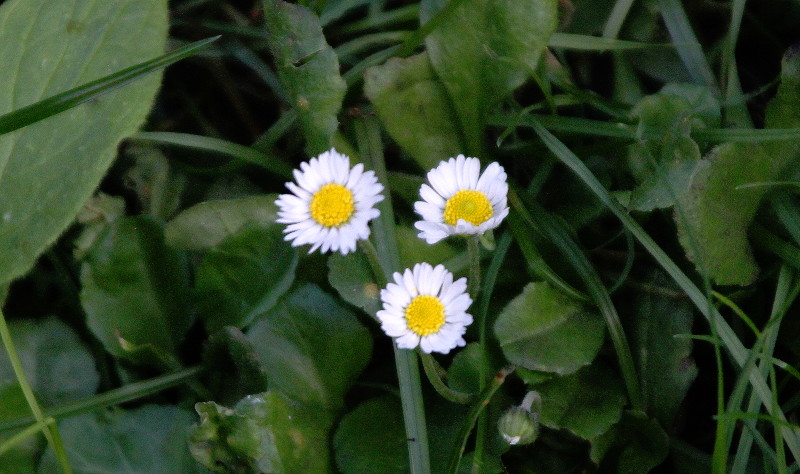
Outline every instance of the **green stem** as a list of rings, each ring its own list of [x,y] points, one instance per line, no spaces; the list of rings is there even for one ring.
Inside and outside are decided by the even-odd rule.
[[[360,151],[368,167],[373,169],[379,181],[385,188],[384,195],[386,199],[377,205],[381,215],[371,223],[377,249],[368,250],[378,258],[369,259],[375,274],[383,274],[386,282],[391,280],[392,272],[398,270],[400,265],[399,253],[394,228],[395,224],[381,140],[381,131],[379,125],[374,117],[364,117],[353,122]],[[416,352],[399,348],[393,343],[407,442],[411,472],[415,474],[430,474],[430,457],[418,362]],[[370,242],[366,240],[361,246],[372,246]]]
[[[490,383],[482,392],[467,414],[456,439],[458,443],[451,454],[446,472],[452,474],[456,473],[465,449],[466,444],[473,427],[479,416],[487,405],[492,397],[504,382],[506,378],[515,368],[503,368],[496,374]]]
[[[473,301],[476,302],[480,289],[481,272],[480,263],[480,244],[478,236],[470,236],[467,240],[467,246],[470,263],[469,272],[468,291]]]
[[[481,390],[485,389],[491,371],[489,329],[490,324],[488,310],[491,297],[499,271],[512,241],[511,232],[505,232],[499,240],[486,273],[483,290],[477,306],[476,318],[478,322],[479,338],[481,346],[480,374],[479,385]],[[481,413],[478,420],[478,430],[476,434],[476,446],[473,458],[473,472],[479,472],[482,467],[485,442],[489,428],[489,419],[485,413]]]
[[[32,436],[41,431],[46,427],[55,423],[55,421],[51,416],[39,422],[37,422],[21,431],[17,433],[13,436],[0,443],[0,456],[24,440]]]
[[[0,337],[5,348],[16,377],[25,398],[38,424],[46,425],[45,418],[26,376],[14,344],[3,312],[0,309]],[[44,431],[45,436],[53,449],[65,473],[73,473],[56,424],[47,424],[47,430]]]
[[[440,374],[443,369],[437,363],[431,354],[421,353],[419,355],[421,359],[425,374],[433,387],[442,397],[454,403],[461,404],[466,404],[471,402],[474,397],[470,394],[454,390],[447,386]]]
[[[116,389],[91,397],[44,410],[44,416],[59,419],[139,399],[166,389],[183,384],[188,380],[192,379],[202,372],[203,367],[193,367],[174,373],[158,377],[150,380],[132,383]],[[0,433],[28,425],[34,421],[30,417],[0,422]]]

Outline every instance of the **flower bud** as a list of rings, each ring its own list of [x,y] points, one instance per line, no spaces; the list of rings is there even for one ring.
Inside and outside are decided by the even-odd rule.
[[[537,392],[529,392],[524,399],[521,405],[510,408],[502,415],[498,423],[498,430],[505,440],[511,445],[523,445],[532,443],[538,437],[539,429],[538,415],[540,402],[539,396]],[[536,410],[532,411],[531,406],[535,400],[537,404]]]

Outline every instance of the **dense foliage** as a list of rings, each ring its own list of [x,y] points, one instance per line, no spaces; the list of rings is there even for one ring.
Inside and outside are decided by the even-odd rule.
[[[278,0],[0,0],[0,280],[5,301],[0,318],[0,472],[376,472],[622,472],[795,472],[800,466],[800,326],[795,301],[800,291],[800,205],[796,167],[800,148],[800,5],[797,1],[563,0],[308,0],[291,3]],[[352,253],[287,242],[283,198],[298,166],[334,148],[363,166],[383,196],[369,222],[370,237]],[[436,354],[400,348],[384,332],[400,314],[380,300],[395,273],[421,263],[442,264],[470,294],[464,347],[458,335]],[[509,212],[479,234],[419,239],[420,189],[440,163],[458,155],[474,157],[502,184],[492,189]]]

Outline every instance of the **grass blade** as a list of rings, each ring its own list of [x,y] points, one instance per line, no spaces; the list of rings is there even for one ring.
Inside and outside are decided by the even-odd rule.
[[[659,0],[662,16],[666,26],[681,58],[685,65],[688,73],[696,83],[706,85],[712,90],[718,93],[718,89],[714,75],[707,61],[704,53],[692,29],[685,11],[682,6],[680,0]]]
[[[140,132],[130,138],[131,140],[155,143],[165,145],[169,145],[226,155],[243,161],[257,165],[281,177],[291,179],[292,175],[292,167],[274,157],[246,146],[220,139],[191,134],[168,132]]]
[[[0,116],[0,135],[5,134],[37,122],[91,100],[101,95],[123,86],[149,73],[163,68],[180,60],[193,55],[209,44],[217,40],[218,36],[192,43],[159,57],[122,70],[118,72],[98,79],[22,108]]]

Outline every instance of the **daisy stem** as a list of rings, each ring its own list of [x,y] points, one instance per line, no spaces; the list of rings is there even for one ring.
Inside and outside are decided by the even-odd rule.
[[[473,401],[473,395],[451,389],[445,382],[441,374],[443,371],[442,367],[438,364],[431,354],[420,352],[419,355],[421,359],[424,371],[431,384],[440,395],[447,400],[459,404],[467,404]]]
[[[469,288],[469,294],[473,301],[473,302],[477,301],[478,294],[480,291],[481,276],[480,249],[480,245],[479,236],[475,235],[476,236],[470,236],[467,240],[467,248],[470,261],[468,286]]]
[[[406,432],[411,470],[412,474],[430,474],[428,442],[425,421],[424,407],[421,390],[421,382],[416,352],[412,350],[400,349],[393,343],[400,394]],[[385,270],[375,246],[368,240],[360,240],[359,245],[366,255],[379,286],[385,287],[390,278],[390,272]]]
[[[361,246],[365,249],[376,276],[382,274],[384,283],[391,279],[393,271],[399,270],[400,260],[395,231],[395,223],[381,139],[381,128],[375,117],[365,116],[353,121],[359,150],[366,165],[373,169],[380,183],[384,185],[386,199],[377,205],[381,215],[372,222],[373,234],[378,250],[367,240]],[[411,474],[427,474],[431,473],[428,440],[418,361],[416,352],[399,348],[393,343],[404,420]]]
[[[495,375],[489,384],[485,387],[476,401],[471,407],[465,418],[465,422],[462,426],[456,439],[456,444],[449,460],[447,469],[445,472],[449,474],[454,474],[458,471],[458,467],[462,458],[469,435],[478,417],[484,412],[484,408],[488,405],[492,397],[504,382],[507,376],[516,369],[513,367],[509,367],[501,370]]]
[[[56,424],[47,422],[45,418],[23,369],[22,364],[14,344],[3,312],[0,309],[0,338],[4,346],[17,380],[30,409],[34,416],[38,425],[48,427],[43,432],[54,451],[61,465],[63,472],[68,474],[73,473],[67,457],[65,449]]]
[[[496,279],[512,241],[511,232],[505,232],[498,241],[490,263],[487,269],[482,293],[475,313],[479,326],[479,336],[481,347],[480,374],[479,385],[481,390],[486,389],[491,371],[491,367],[488,330],[490,325],[489,316],[489,303],[495,284]],[[487,435],[489,431],[489,419],[486,412],[481,412],[477,423],[476,446],[473,455],[473,462],[472,473],[479,473],[483,466],[483,457]]]

